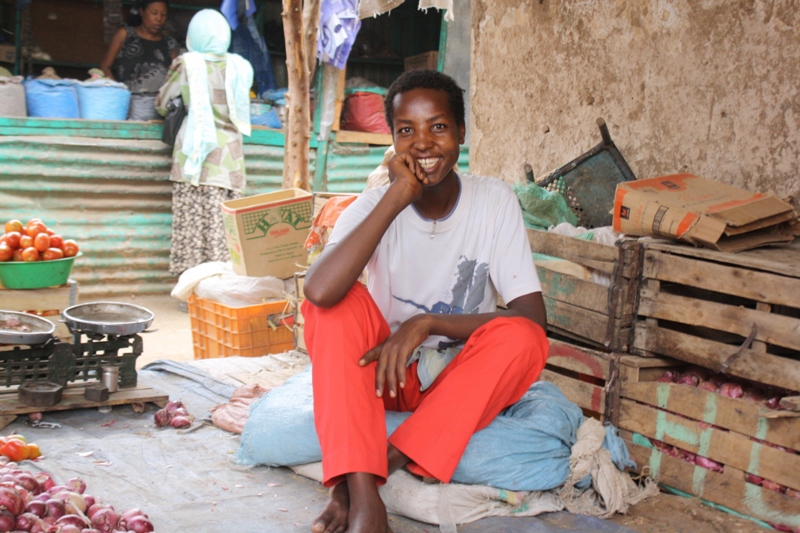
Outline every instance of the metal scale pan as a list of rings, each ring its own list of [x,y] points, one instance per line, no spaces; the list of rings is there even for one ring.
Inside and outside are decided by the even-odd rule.
[[[62,317],[70,330],[114,336],[124,336],[133,335],[145,331],[153,322],[154,314],[146,308],[131,304],[116,302],[93,302],[69,307],[62,312]]]
[[[51,339],[55,330],[55,325],[49,321],[40,317],[26,313],[0,310],[0,344],[10,344],[33,345],[44,343]],[[7,326],[10,324],[15,324],[12,326]]]

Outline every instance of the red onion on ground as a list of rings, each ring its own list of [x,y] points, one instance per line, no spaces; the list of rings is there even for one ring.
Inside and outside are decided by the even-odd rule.
[[[75,514],[66,514],[56,520],[56,524],[61,526],[66,525],[73,525],[79,528],[79,531],[83,529],[88,525],[83,517],[79,515]]]
[[[44,524],[40,517],[31,513],[25,512],[16,517],[16,529],[24,531],[31,531],[34,525],[39,523]]]
[[[47,507],[44,501],[36,500],[32,500],[25,505],[25,511],[33,514],[39,517],[44,517],[47,511]]]
[[[175,411],[179,409],[184,408],[182,402],[178,401],[169,401],[164,408],[168,413],[174,414]]]
[[[0,512],[0,531],[11,531],[16,528],[17,518],[12,513],[5,509],[1,509]]]
[[[148,519],[143,516],[138,516],[132,518],[127,524],[128,529],[136,533],[150,533],[154,531],[154,528],[152,524]]]
[[[154,417],[154,421],[157,427],[165,427],[169,425],[172,419],[172,415],[164,409],[160,409],[155,413]]]
[[[118,526],[119,520],[119,515],[111,508],[105,508],[107,509],[102,509],[93,514],[91,520],[91,524],[94,528],[99,530],[103,533],[110,533]]]
[[[51,517],[57,519],[65,515],[65,505],[64,501],[59,499],[51,498],[45,502],[47,507],[47,512],[46,517]]]
[[[24,511],[25,501],[21,491],[17,489],[3,486],[4,487],[0,487],[0,508],[5,508],[12,514],[16,516],[20,514]]]
[[[176,415],[170,423],[172,427],[177,428],[183,428],[191,426],[191,420],[184,416]]]
[[[78,478],[72,478],[65,483],[67,490],[80,494],[84,494],[86,487],[86,483],[82,479]]]

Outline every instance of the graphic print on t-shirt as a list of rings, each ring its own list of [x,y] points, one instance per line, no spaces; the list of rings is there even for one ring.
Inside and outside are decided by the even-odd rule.
[[[414,306],[428,313],[445,314],[472,314],[478,312],[479,306],[483,299],[488,278],[488,263],[477,263],[476,259],[471,260],[462,256],[457,268],[456,281],[451,289],[452,299],[450,303],[438,301],[429,308],[410,299],[405,299],[393,294],[394,299]],[[439,342],[439,348],[445,348],[454,344],[453,342]]]

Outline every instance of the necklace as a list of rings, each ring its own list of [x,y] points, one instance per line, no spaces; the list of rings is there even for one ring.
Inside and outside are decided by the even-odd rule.
[[[430,237],[432,240],[435,236],[436,232],[437,220],[435,219],[434,218],[431,230]]]

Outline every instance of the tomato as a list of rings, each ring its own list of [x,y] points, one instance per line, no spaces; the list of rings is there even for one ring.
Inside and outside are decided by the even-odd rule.
[[[78,254],[79,248],[76,242],[72,239],[68,239],[63,241],[62,249],[64,253],[64,257],[72,257]]]
[[[4,455],[14,462],[19,462],[28,458],[30,452],[27,444],[19,439],[12,438],[7,440],[7,442],[0,447],[0,454]]]
[[[7,232],[3,237],[12,249],[18,248],[20,243],[21,235],[18,231],[14,231],[10,232]]]
[[[34,243],[34,238],[28,235],[23,235],[20,239],[18,246],[20,248],[24,249],[30,247],[32,247]]]
[[[23,249],[21,248],[17,248],[17,249],[13,251],[13,258],[12,256],[13,261],[19,262],[23,261],[22,254],[23,253]]]
[[[27,444],[29,452],[28,459],[33,460],[41,457],[42,453],[38,444],[34,443]]]
[[[39,252],[43,252],[50,248],[50,236],[46,233],[40,233],[35,236],[33,245]]]
[[[15,232],[21,232],[23,226],[22,222],[16,219],[12,219],[5,223],[4,229],[6,233]]]
[[[27,234],[32,237],[34,237],[40,233],[46,233],[47,227],[40,221],[38,222],[29,222],[28,226],[26,226]]]
[[[27,247],[22,252],[22,260],[26,262],[34,262],[40,260],[39,252],[36,248],[32,247]]]
[[[47,234],[51,236],[55,234],[55,233],[56,232],[49,228],[47,228],[46,231]]]
[[[63,242],[63,237],[57,234],[55,234],[50,236],[50,246],[53,248],[62,248]]]
[[[27,440],[23,435],[19,434],[12,434],[7,437],[6,436],[6,441],[10,439],[15,439],[20,440],[25,443],[27,444]]]
[[[14,254],[14,250],[5,242],[0,243],[0,262],[8,261],[12,259]]]
[[[58,259],[62,259],[64,256],[64,252],[59,248],[55,248],[51,247],[42,253],[42,260],[48,261]]]

